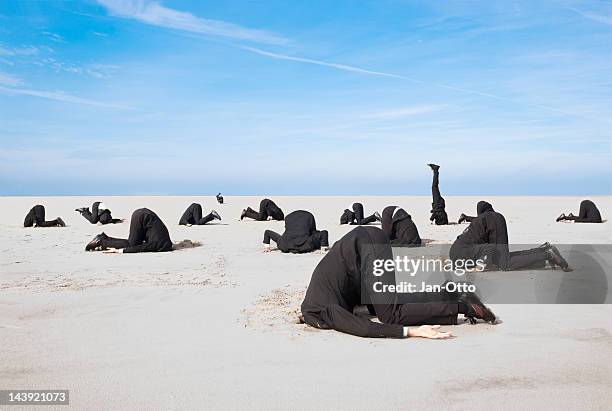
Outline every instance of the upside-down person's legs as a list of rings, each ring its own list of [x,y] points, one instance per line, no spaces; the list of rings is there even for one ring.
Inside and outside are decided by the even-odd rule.
[[[439,169],[437,168],[433,168],[432,192],[432,195],[434,208],[441,206],[443,206],[442,201],[443,201],[443,197],[441,195],[439,188]]]

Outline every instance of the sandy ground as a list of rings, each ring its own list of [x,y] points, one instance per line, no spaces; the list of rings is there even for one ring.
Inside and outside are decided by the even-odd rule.
[[[441,341],[417,339],[399,340],[364,339],[291,323],[320,254],[294,255],[260,253],[263,230],[269,228],[282,232],[283,222],[238,222],[241,209],[248,205],[257,209],[260,197],[226,197],[227,204],[217,205],[213,197],[101,197],[117,217],[129,218],[134,209],[146,206],[157,212],[166,223],[174,241],[189,239],[201,242],[201,247],[160,254],[123,255],[84,252],[84,245],[101,230],[112,236],[127,236],[128,223],[102,227],[91,225],[73,210],[80,206],[90,206],[94,197],[4,198],[0,198],[0,388],[70,389],[71,406],[80,409],[240,409],[244,408],[343,409],[443,409],[611,409],[612,393],[612,305],[491,305],[504,322],[498,326],[461,324],[450,328],[457,338]],[[577,212],[581,198],[571,197],[486,197],[507,218],[511,242],[519,244],[559,243],[612,244],[612,223],[588,225],[554,223],[560,212]],[[337,224],[342,210],[358,199],[369,213],[395,203],[410,211],[423,238],[449,244],[466,226],[453,225],[440,227],[428,225],[429,197],[271,197],[287,212],[302,208],[315,213],[319,229],[329,229],[332,242],[353,228]],[[216,208],[224,219],[220,224],[196,227],[181,227],[176,224],[184,209],[193,201],[202,203],[205,211]],[[28,209],[39,202],[46,206],[48,219],[61,215],[69,227],[25,229],[20,226]],[[478,197],[446,197],[448,216],[454,221],[462,211],[473,213]],[[612,197],[592,197],[606,219],[612,215]]]

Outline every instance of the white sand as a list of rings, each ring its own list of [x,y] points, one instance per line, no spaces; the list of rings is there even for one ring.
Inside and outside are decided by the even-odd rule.
[[[201,242],[203,246],[171,253],[128,255],[84,252],[85,243],[102,230],[112,236],[127,237],[128,223],[102,227],[91,225],[74,211],[75,207],[92,205],[92,197],[34,198],[0,198],[0,388],[70,389],[72,407],[80,409],[230,409],[247,408],[418,409],[422,408],[609,409],[612,401],[612,305],[492,305],[504,324],[449,327],[458,337],[448,341],[364,339],[290,323],[311,274],[321,255],[260,254],[262,234],[267,227],[282,232],[283,222],[237,221],[243,207],[258,207],[260,197],[227,197],[226,205],[218,205],[212,197],[103,197],[115,217],[129,218],[133,209],[146,206],[157,212],[169,227],[174,242],[188,238]],[[486,199],[506,216],[512,243],[612,243],[612,223],[588,225],[554,223],[560,212],[577,212],[581,197],[491,197]],[[287,213],[300,207],[314,212],[319,229],[328,229],[333,242],[352,228],[338,225],[340,212],[355,200],[363,202],[367,214],[394,203],[410,211],[423,238],[450,243],[466,226],[429,226],[430,197],[272,197]],[[191,201],[202,202],[205,211],[216,208],[223,218],[222,224],[189,228],[176,225],[181,214]],[[65,228],[25,229],[20,226],[28,209],[38,202],[46,206],[48,220],[60,215],[69,226]],[[448,216],[455,221],[461,212],[474,213],[476,197],[446,197]],[[592,197],[606,219],[612,218],[612,197]]]

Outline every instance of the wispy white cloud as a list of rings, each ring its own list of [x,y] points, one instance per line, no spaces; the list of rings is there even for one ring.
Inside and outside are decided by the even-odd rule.
[[[209,35],[262,43],[277,44],[287,43],[287,39],[268,31],[248,28],[222,21],[201,18],[190,13],[163,6],[160,2],[147,0],[97,0],[99,4],[106,8],[109,13],[116,16],[136,20],[149,25]]]
[[[299,57],[276,53],[248,46],[239,46],[240,48],[258,54],[276,59],[300,62],[310,64],[328,67],[351,72],[386,77],[401,79],[409,79],[403,76],[395,74],[377,71],[369,70],[353,66],[343,64],[335,63],[312,59]]]
[[[0,71],[0,85],[8,86],[15,87],[13,86],[18,86],[22,84],[22,80],[17,77],[7,73]]]
[[[60,43],[65,43],[65,39],[60,35],[59,34],[46,31],[45,31],[41,33],[50,39],[55,42]]]
[[[51,91],[39,90],[16,87],[6,87],[0,85],[0,93],[7,95],[22,95],[58,101],[68,103],[79,104],[91,106],[118,109],[131,109],[131,107],[117,104],[89,99],[76,96],[60,91]],[[3,83],[0,80],[0,84],[5,84]]]
[[[587,19],[608,25],[612,25],[612,15],[601,14],[589,11],[585,11],[581,10],[571,7],[567,8]]]
[[[426,81],[411,77],[394,73],[370,70],[354,66],[288,55],[272,52],[249,46],[239,45],[238,47],[253,53],[276,59],[292,61],[315,65],[328,67],[354,73],[398,79],[437,88],[453,91],[459,93],[471,95],[508,102],[514,104],[537,108],[548,111],[587,119],[601,122],[602,118],[592,118],[581,113],[568,111],[547,105],[528,103],[500,95],[495,94],[442,83]]]
[[[5,47],[0,44],[0,56],[5,56],[9,57],[14,56],[29,56],[34,55],[39,53],[39,48],[33,46],[11,47]]]

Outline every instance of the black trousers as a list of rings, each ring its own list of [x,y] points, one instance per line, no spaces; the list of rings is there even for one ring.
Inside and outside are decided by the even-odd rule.
[[[499,244],[486,244],[464,245],[455,243],[451,246],[450,253],[450,258],[454,261],[461,259],[465,260],[470,259],[474,261],[486,258],[487,265],[492,264],[497,265],[500,270],[507,271],[513,271],[527,269],[537,269],[544,268],[548,260],[548,256],[545,250],[538,247],[530,249],[510,252],[507,251],[507,245]]]
[[[28,213],[25,218],[24,223],[24,227],[31,227],[35,225],[39,227],[52,227],[58,225],[58,220],[56,219],[48,221],[45,220],[45,210],[44,206],[40,205],[35,205]]]
[[[374,214],[364,218],[364,211],[362,203],[354,203],[352,208],[355,216],[355,221],[350,223],[352,225],[366,225],[373,222],[377,221],[377,220]]]
[[[169,238],[163,238],[167,236],[167,230],[164,225],[163,231],[159,224],[154,225],[148,229],[143,222],[143,216],[149,216],[152,214],[161,224],[161,220],[149,210],[145,209],[139,209],[133,213],[130,223],[130,229],[128,239],[122,239],[110,237],[103,238],[100,245],[105,248],[125,249],[129,247],[142,249],[137,251],[172,251],[172,244]],[[158,238],[163,239],[163,243],[147,243],[147,237],[152,238]],[[152,234],[147,230],[153,230]]]
[[[439,187],[439,170],[435,169],[437,170],[433,170],[432,191],[432,215],[430,219],[431,221],[435,221],[435,225],[444,225],[448,224],[448,219],[447,215],[445,211],[445,201],[440,192]]]
[[[196,225],[203,225],[215,219],[211,213],[203,217],[202,216],[202,209],[201,205],[196,203],[192,203],[186,210],[183,214],[179,222],[179,225],[185,225],[189,224]]]

